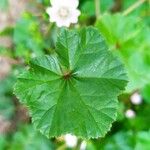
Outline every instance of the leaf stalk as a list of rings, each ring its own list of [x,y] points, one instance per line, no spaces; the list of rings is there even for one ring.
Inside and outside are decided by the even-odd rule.
[[[100,16],[100,0],[95,0],[95,10],[96,18],[98,19]]]
[[[132,5],[123,12],[123,15],[126,16],[136,9],[145,2],[148,0],[138,0],[137,2]]]

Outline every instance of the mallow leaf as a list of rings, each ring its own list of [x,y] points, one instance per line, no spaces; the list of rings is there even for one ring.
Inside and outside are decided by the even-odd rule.
[[[125,88],[127,81],[126,73],[122,64],[109,50],[103,38],[95,28],[90,27],[79,30],[72,30],[62,29],[57,39],[56,48],[56,53],[49,56],[42,56],[31,61],[29,70],[20,75],[15,87],[15,93],[22,103],[26,104],[29,108],[34,126],[44,134],[49,137],[55,137],[70,133],[83,138],[95,138],[104,136],[110,129],[112,122],[116,119],[117,97],[120,93]]]
[[[149,60],[150,56],[150,52],[147,50],[150,49],[150,33],[149,35],[150,29],[145,24],[141,18],[141,21],[138,17],[132,16],[124,16],[121,14],[115,14],[111,15],[109,14],[105,14],[100,18],[102,19],[97,20],[96,25],[95,25],[99,30],[102,35],[106,37],[106,40],[109,45],[110,49],[115,53],[119,55],[119,56],[123,61],[127,70],[129,78],[129,83],[127,88],[127,92],[134,92],[135,90],[143,88],[145,85],[149,84],[150,78],[150,71],[149,73],[150,67],[149,63],[150,64]]]

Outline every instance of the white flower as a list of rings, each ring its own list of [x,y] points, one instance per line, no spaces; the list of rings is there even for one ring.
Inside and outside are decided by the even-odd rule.
[[[71,148],[75,147],[77,144],[77,137],[73,135],[69,134],[66,134],[65,137],[65,141],[67,146]]]
[[[57,26],[60,27],[64,26],[69,27],[71,23],[77,23],[79,15],[80,15],[80,11],[77,8],[79,4],[79,0],[51,0],[51,4],[52,6],[48,8],[47,8],[46,12],[49,14],[50,18],[50,22],[56,22]]]
[[[128,118],[134,118],[135,117],[135,113],[132,109],[128,109],[125,113],[125,116]]]
[[[142,98],[140,94],[136,92],[136,93],[133,94],[130,98],[131,102],[136,105],[138,105],[142,103]]]

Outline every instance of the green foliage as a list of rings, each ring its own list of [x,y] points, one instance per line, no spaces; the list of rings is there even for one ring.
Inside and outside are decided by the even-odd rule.
[[[8,0],[1,0],[0,3],[0,10],[4,10],[2,11],[7,10],[8,4]]]
[[[10,146],[9,150],[53,150],[54,148],[51,142],[46,138],[39,133],[34,130],[32,126],[23,126],[19,131],[14,134],[11,145],[8,146]]]
[[[13,28],[11,27],[7,27],[5,28],[0,32],[0,36],[12,36],[13,34]]]
[[[150,128],[149,126],[150,122],[150,116],[148,115],[150,111],[150,105],[146,105],[148,104],[145,105],[138,108],[135,108],[137,116],[133,119],[131,120],[126,121],[126,123],[124,123],[128,129],[132,128],[138,130],[136,131],[145,130],[149,130]]]
[[[4,116],[6,119],[10,119],[14,113],[15,108],[13,103],[11,99],[8,97],[3,97],[5,96],[2,97],[1,95],[0,102],[0,115]]]
[[[0,150],[2,150],[6,149],[7,141],[6,142],[6,137],[4,135],[0,134]]]
[[[140,149],[144,150],[148,150],[150,147],[150,131],[146,132],[142,131],[144,132],[139,132],[137,135],[137,142],[135,148],[137,150],[142,150]]]
[[[95,4],[93,0],[85,0],[82,5],[81,8],[81,10],[83,14],[89,16],[87,17],[91,16],[95,16]],[[103,0],[105,1],[100,1],[100,6],[99,7],[102,12],[109,10],[112,6],[113,4],[113,0]]]
[[[87,146],[87,150],[148,150],[150,145],[150,132],[148,131],[149,132],[142,131],[137,133],[130,130],[128,131],[121,131],[107,137],[107,138],[97,141],[98,142],[93,141],[88,143]]]
[[[7,24],[0,32],[0,56],[8,58],[8,63],[12,64],[16,62],[18,67],[11,66],[12,70],[4,78],[3,69],[3,61],[0,67],[0,78],[2,73],[3,80],[0,79],[0,150],[52,150],[56,149],[71,150],[81,149],[82,138],[97,138],[87,140],[86,150],[149,150],[150,144],[150,71],[150,4],[149,0],[146,1],[136,8],[126,16],[114,12],[117,11],[122,13],[138,0],[100,0],[100,18],[96,19],[95,4],[95,0],[79,0],[79,9],[81,13],[78,23],[70,26],[69,30],[58,28],[55,23],[49,22],[49,17],[45,9],[50,6],[50,0],[38,0],[25,2],[26,8],[24,13],[18,19],[14,14],[14,9],[18,10],[14,3],[8,8],[9,5],[8,0],[0,0],[0,19],[5,20],[0,23],[0,28]],[[66,136],[56,137],[68,133],[77,135],[78,141],[77,146],[73,148],[67,147]],[[132,95],[136,92],[142,96],[142,102],[139,104],[135,104]],[[129,77],[129,83],[125,93],[121,93],[125,86],[127,81],[123,65],[120,61],[121,59],[124,64]],[[34,127],[49,138],[54,137],[50,140],[32,128],[29,114],[30,113]],[[23,73],[18,78],[15,88],[15,92],[21,103],[16,100],[18,100],[13,93],[13,87],[19,73]],[[136,115],[131,119],[126,113],[129,109],[133,110]],[[4,37],[11,39],[12,43],[8,47]],[[91,27],[80,29],[84,26],[95,25],[99,29],[97,30]],[[110,132],[106,135],[110,128],[113,120],[117,120],[113,124]],[[22,7],[24,2],[19,2],[19,8]],[[32,60],[36,55],[41,57]],[[11,15],[5,19],[6,13]],[[14,23],[16,17],[18,21]],[[28,68],[29,59],[31,61]],[[119,94],[119,104],[117,100]],[[24,109],[21,104],[25,105]]]
[[[11,119],[13,117],[15,110],[14,102],[12,101],[15,99],[12,99],[13,94],[12,93],[14,84],[16,81],[16,77],[21,69],[18,67],[14,67],[11,72],[10,75],[9,75],[5,78],[2,80],[0,80],[0,115],[1,115],[6,119]]]
[[[150,31],[143,22],[143,21],[136,18],[132,16],[128,16],[126,17],[119,14],[112,15],[106,14],[100,18],[102,19],[97,21],[96,26],[99,30],[105,37],[112,50],[120,56],[124,62],[128,72],[128,74],[130,81],[128,86],[127,91],[132,91],[142,87],[149,83],[150,79],[150,71],[149,73],[150,67],[149,63],[150,64],[149,60],[150,56],[150,52],[147,50],[150,48],[150,44],[149,43],[150,37],[147,33]]]
[[[150,103],[150,85],[149,84],[145,86],[141,91],[142,95],[144,99],[147,103]]]
[[[36,0],[37,2],[42,4],[46,6],[50,5],[50,0]]]
[[[119,132],[112,137],[108,138],[108,139],[105,144],[103,148],[103,150],[114,150],[112,149],[119,150],[133,150],[134,148],[134,136],[132,132],[126,132],[128,133],[124,132]]]
[[[45,53],[43,51],[44,47],[44,43],[41,32],[39,27],[40,25],[37,19],[38,18],[33,17],[29,14],[24,14],[24,17],[19,20],[18,21],[14,29],[14,35],[13,39],[16,46],[16,56],[23,56],[28,58],[29,56],[30,58],[31,53],[34,53],[37,57]]]
[[[15,78],[16,72],[15,71],[17,70],[14,70],[13,69],[12,74],[8,75],[8,77],[4,78],[6,79],[0,80],[0,95],[4,95],[7,96],[11,94],[12,94],[12,87],[16,81],[16,76]]]
[[[109,52],[107,47],[103,38],[96,29],[90,27],[77,31],[75,30],[69,31],[65,29],[61,31],[61,32],[57,39],[56,48],[56,54],[41,57],[30,62],[30,70],[19,76],[18,81],[15,87],[15,93],[20,100],[29,107],[34,125],[44,134],[48,136],[48,137],[59,136],[66,133],[71,133],[84,138],[95,138],[104,136],[110,128],[112,122],[116,119],[117,97],[124,88],[127,82],[125,70],[121,62]]]
[[[144,17],[148,15],[150,6],[149,1],[146,1],[136,9],[133,11],[132,11],[130,15],[132,15]],[[123,0],[122,7],[123,11],[124,10],[128,9],[131,5],[133,5],[138,1],[136,0]],[[148,21],[148,18],[147,19]]]
[[[95,14],[95,9],[94,2],[89,0],[90,1],[85,1],[81,8],[82,12],[88,16],[94,16]]]
[[[12,52],[10,48],[6,48],[6,47],[0,45],[0,55],[7,56],[11,57],[12,56]]]

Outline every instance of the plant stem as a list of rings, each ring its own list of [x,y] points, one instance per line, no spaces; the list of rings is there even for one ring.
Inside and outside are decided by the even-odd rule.
[[[76,148],[73,150],[79,150],[81,145],[82,141],[81,139],[78,139],[78,142]]]
[[[98,19],[100,15],[100,0],[95,0],[95,10],[96,18]]]
[[[138,1],[125,10],[123,13],[124,16],[128,15],[130,13],[140,6],[142,4],[148,0],[138,0]]]

